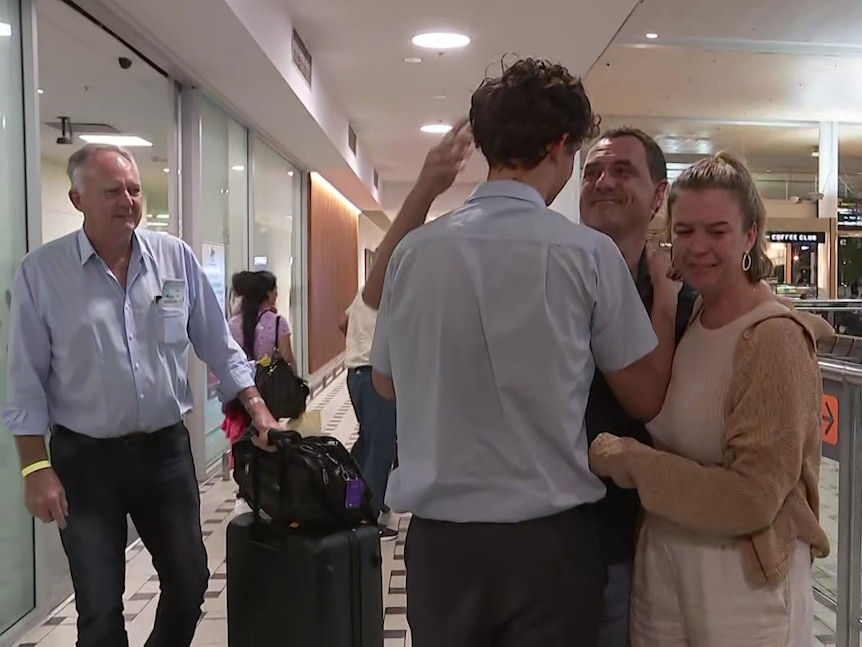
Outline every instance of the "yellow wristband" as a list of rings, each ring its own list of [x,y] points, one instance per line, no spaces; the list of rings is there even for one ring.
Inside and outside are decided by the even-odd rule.
[[[22,474],[23,478],[26,478],[32,474],[38,471],[52,467],[50,461],[46,460],[42,460],[31,464],[22,469]]]

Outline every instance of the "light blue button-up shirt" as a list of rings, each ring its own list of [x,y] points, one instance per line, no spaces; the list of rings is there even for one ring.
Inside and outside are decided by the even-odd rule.
[[[13,285],[8,353],[7,403],[2,418],[14,435],[41,435],[54,423],[95,438],[115,437],[138,431],[151,432],[176,423],[193,407],[193,395],[187,378],[190,346],[220,380],[220,396],[227,400],[254,383],[253,367],[232,337],[218,300],[190,246],[165,233],[137,230],[132,239],[132,251],[125,290],[96,252],[82,229],[36,249],[23,259]]]
[[[393,510],[442,521],[511,523],[547,516],[602,499],[605,485],[589,470],[587,437],[584,428],[585,410],[595,369],[612,373],[635,362],[655,349],[658,341],[625,261],[615,243],[605,235],[572,222],[546,206],[543,197],[529,185],[514,181],[493,181],[480,185],[462,207],[408,234],[390,257],[370,361],[377,371],[393,378],[397,396],[399,463],[388,484],[386,501]]]

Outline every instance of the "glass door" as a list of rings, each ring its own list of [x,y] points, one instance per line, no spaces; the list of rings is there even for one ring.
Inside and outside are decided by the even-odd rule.
[[[202,233],[201,261],[227,317],[227,300],[232,274],[247,268],[248,227],[248,131],[212,102],[205,99],[201,103],[202,201],[201,223]],[[207,368],[204,403],[205,460],[207,465],[214,463],[230,447],[221,428],[223,419],[222,406],[217,394],[218,380]]]
[[[11,300],[11,286],[16,269],[27,248],[26,214],[27,210],[26,195],[22,58],[21,11],[19,0],[0,0],[0,188],[0,266],[0,405],[5,405],[6,390],[8,318]],[[23,504],[23,485],[14,440],[6,429],[0,429],[0,542],[0,633],[4,632],[35,607],[35,579],[33,523]]]

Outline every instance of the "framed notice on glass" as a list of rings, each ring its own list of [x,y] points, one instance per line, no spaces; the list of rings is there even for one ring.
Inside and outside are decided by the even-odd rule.
[[[225,246],[203,242],[201,258],[204,272],[217,297],[223,313],[226,313],[227,289],[225,261]],[[208,368],[207,373],[207,399],[211,400],[217,397],[218,378]]]

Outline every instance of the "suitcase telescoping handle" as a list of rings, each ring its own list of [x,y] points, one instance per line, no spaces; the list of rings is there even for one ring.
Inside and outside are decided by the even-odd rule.
[[[253,523],[257,524],[261,522],[260,510],[260,478],[259,459],[263,450],[255,447],[252,452],[251,464],[252,478],[252,502]],[[295,431],[286,431],[278,429],[270,429],[267,433],[268,443],[276,448],[276,451],[285,452],[296,442],[301,439],[301,435]],[[279,483],[281,493],[285,492],[286,476],[285,472],[286,460],[280,460],[279,465]],[[253,434],[257,432],[253,424],[248,431]]]
[[[253,523],[256,524],[260,521],[260,472],[259,465],[260,449],[253,447],[251,454],[252,497],[251,505],[253,516]],[[270,429],[267,434],[267,439],[270,444],[276,447],[281,447],[284,441],[283,432],[277,429]],[[247,432],[250,434],[258,434],[257,430],[252,424]]]

